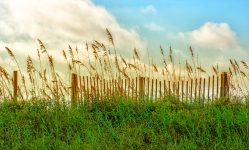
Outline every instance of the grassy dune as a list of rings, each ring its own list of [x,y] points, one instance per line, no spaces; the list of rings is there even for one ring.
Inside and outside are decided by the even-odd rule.
[[[61,104],[55,104],[51,102],[37,101],[18,103],[12,103],[7,100],[0,104],[0,149],[128,149],[210,149],[245,149],[249,147],[249,110],[247,105],[238,103],[226,103],[221,101],[217,101],[213,104],[202,105],[197,103],[193,104],[188,104],[180,103],[172,97],[153,103],[137,103],[133,101],[128,101],[121,98],[117,101],[99,102],[93,105],[80,105],[71,107]]]

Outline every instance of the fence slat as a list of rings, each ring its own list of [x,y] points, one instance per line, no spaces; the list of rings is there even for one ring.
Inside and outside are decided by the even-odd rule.
[[[111,89],[110,90],[109,85],[110,81],[108,79],[106,82],[106,87],[107,93],[106,91],[107,97],[108,101],[109,100]]]
[[[138,77],[135,78],[136,83],[135,88],[136,88],[135,91],[135,98],[136,102],[138,99]]]
[[[180,88],[180,82],[178,80],[177,85],[177,97],[179,101],[180,99],[179,95],[180,93],[179,94]]]
[[[124,90],[124,95],[126,98],[127,94],[127,78],[125,78],[125,79],[124,83],[125,81]]]
[[[202,78],[200,78],[199,81],[199,93],[198,98],[200,101],[201,97],[201,92],[202,82]]]
[[[158,80],[156,78],[155,91],[155,100],[157,100],[158,91],[157,90],[158,86],[157,83],[158,85]]]
[[[147,81],[147,93],[148,101],[150,98],[150,88],[149,90],[150,86],[150,78],[148,76]]]
[[[216,86],[217,84],[216,91],[216,97],[218,100],[219,96],[219,76],[217,76],[217,82]]]
[[[99,88],[100,99],[102,102],[103,98],[103,79],[100,79],[100,90]]]
[[[206,79],[204,77],[203,86],[203,104],[205,100],[205,85]]]
[[[18,93],[17,95],[18,89],[18,73],[19,72],[15,71],[13,73],[13,99],[15,103],[17,101]]]
[[[224,95],[225,97],[229,97],[229,80],[228,73],[226,72],[224,72]]]
[[[78,88],[77,90],[78,87],[77,74],[73,73],[72,76],[71,82],[71,86],[72,92],[71,90],[72,94],[71,99],[71,104],[74,105],[77,103],[78,95]]]
[[[144,81],[144,77],[139,77],[139,98],[141,101],[144,97],[144,88],[145,90]]]
[[[172,85],[172,95],[175,96],[176,95],[175,92],[175,82],[173,80]]]
[[[167,93],[166,92],[166,80],[164,80],[164,96],[165,98]]]
[[[82,77],[83,83],[83,98],[85,102],[86,92],[86,87],[85,80],[85,76]]]
[[[195,101],[196,103],[197,95],[197,77],[195,80],[195,86],[194,93]]]
[[[182,79],[182,88],[181,89],[182,101],[183,103],[184,95],[184,81]]]
[[[80,102],[81,102],[83,98],[82,91],[83,91],[82,88],[83,90],[82,85],[83,87],[82,83],[83,85],[82,81],[82,77],[80,75],[79,78],[79,83],[80,81],[79,85],[80,84],[79,88],[80,96]]]
[[[208,96],[208,102],[210,99],[210,75],[208,78],[208,93],[207,98]]]
[[[188,81],[186,81],[186,101],[188,101]]]
[[[134,86],[135,88],[134,78],[132,78],[132,87],[131,85],[132,91],[132,99],[134,99]]]
[[[100,91],[99,82],[100,84],[99,79],[97,76],[96,81],[96,99],[99,100],[101,99],[99,99],[100,97],[100,92],[99,94]]]
[[[190,99],[192,104],[192,98],[193,98],[192,94],[194,93],[192,93],[193,87],[193,79],[191,79],[190,88]]]
[[[129,85],[131,85],[130,81],[131,83],[130,78],[128,78],[128,85],[127,98],[131,97],[130,96],[130,90],[131,86]]]
[[[212,79],[212,102],[214,99],[214,91],[215,85],[214,87],[215,81],[215,76],[213,74]]]
[[[87,100],[89,103],[89,93],[90,95],[89,90],[89,78],[88,75],[86,79],[87,79],[86,89],[87,87]]]
[[[106,90],[106,81],[107,80],[103,79],[103,97],[105,100],[107,95]]]
[[[168,83],[168,96],[171,96],[171,85],[169,80]]]
[[[221,79],[220,94],[221,99],[222,98],[228,96],[229,89],[228,78],[228,74],[225,72],[224,71],[221,75]]]

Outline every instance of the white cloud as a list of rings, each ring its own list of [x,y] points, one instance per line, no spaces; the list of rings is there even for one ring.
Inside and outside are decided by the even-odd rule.
[[[190,41],[194,44],[207,47],[211,47],[216,48],[222,50],[224,50],[238,47],[238,43],[237,41],[235,32],[232,31],[230,27],[227,23],[215,23],[209,22],[207,23],[206,23],[201,27],[200,28],[195,30],[190,33]]]
[[[87,41],[97,40],[109,44],[105,31],[105,28],[109,28],[113,35],[116,47],[125,53],[130,53],[129,50],[131,51],[135,47],[143,49],[145,44],[135,30],[131,29],[126,29],[120,26],[113,16],[104,8],[100,6],[96,6],[92,1],[88,0],[43,0],[39,1],[21,0],[1,0],[0,3],[0,54],[4,47],[4,46],[8,46],[15,50],[15,52],[24,55],[36,55],[36,50],[37,46],[36,39],[39,38],[47,44],[49,50],[53,50],[55,54],[61,53],[61,49],[67,48],[67,44],[76,45],[83,45]]]
[[[165,29],[163,27],[159,25],[154,23],[149,23],[151,24],[146,24],[145,27],[146,28],[152,31],[162,31]]]
[[[144,14],[156,14],[157,13],[157,9],[152,5],[149,5],[141,9],[141,13]]]
[[[188,43],[191,45],[200,47],[204,48],[217,49],[215,50],[225,51],[229,50],[234,49],[241,51],[243,51],[239,44],[237,40],[236,33],[230,28],[229,24],[225,23],[218,23],[208,22],[201,26],[201,27],[190,32],[180,32],[176,34],[171,34],[168,36],[172,39],[179,40],[182,42]]]
[[[172,33],[168,34],[168,40],[172,41],[176,45],[182,48],[187,49],[191,45],[194,50],[195,56],[199,55],[198,56],[200,63],[210,67],[210,64],[214,65],[219,64],[223,69],[229,66],[229,58],[234,58],[242,60],[248,60],[248,55],[247,51],[243,49],[235,33],[227,23],[221,23],[207,22],[200,27],[192,31],[186,32]],[[186,56],[190,56],[187,53]]]

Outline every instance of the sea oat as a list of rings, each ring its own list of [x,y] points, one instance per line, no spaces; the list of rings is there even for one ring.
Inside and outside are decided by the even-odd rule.
[[[106,32],[109,40],[114,47],[114,41],[111,33],[108,28],[106,28]]]

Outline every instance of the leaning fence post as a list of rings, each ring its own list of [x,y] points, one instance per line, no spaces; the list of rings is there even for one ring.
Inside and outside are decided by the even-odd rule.
[[[13,71],[13,99],[15,103],[17,101],[17,97],[18,85],[18,72],[17,71]]]
[[[221,99],[223,97],[227,97],[229,94],[229,87],[228,76],[227,72],[223,72],[221,75],[221,82],[220,95]]]
[[[73,73],[72,72],[71,86],[72,89],[71,102],[72,105],[76,104],[78,97],[78,91],[77,86],[78,88],[77,74]]]

